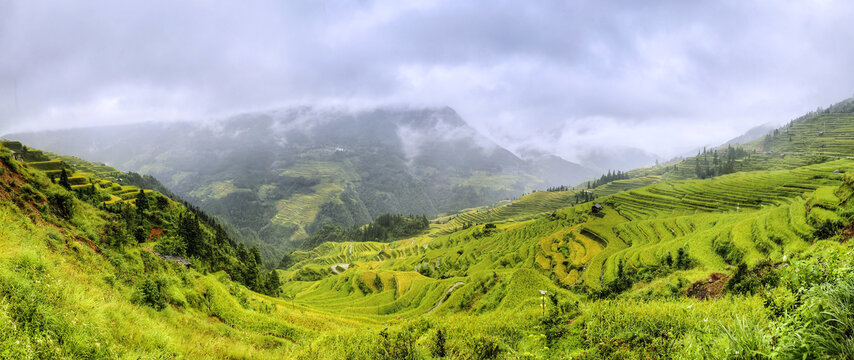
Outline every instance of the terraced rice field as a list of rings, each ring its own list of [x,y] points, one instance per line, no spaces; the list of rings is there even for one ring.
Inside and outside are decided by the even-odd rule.
[[[539,191],[524,196],[518,200],[490,209],[480,209],[450,216],[439,221],[445,223],[441,227],[441,233],[450,233],[469,224],[483,224],[491,222],[510,222],[531,219],[543,214],[549,212],[575,204],[575,196],[576,192],[572,191],[553,192]]]
[[[285,285],[298,301],[312,307],[338,309],[354,316],[382,317],[391,315],[412,316],[430,310],[453,283],[464,281],[439,308],[502,306],[511,294],[507,288],[521,269],[552,287],[597,289],[616,278],[618,263],[622,262],[629,270],[659,266],[669,254],[672,258],[682,248],[694,262],[694,270],[686,274],[692,281],[711,272],[729,272],[738,260],[752,265],[766,258],[778,259],[809,247],[819,222],[838,217],[832,206],[840,201],[834,194],[845,173],[854,172],[854,161],[844,159],[792,169],[738,173],[705,180],[685,180],[662,182],[656,176],[615,182],[601,191],[614,193],[597,198],[604,206],[602,213],[592,214],[591,203],[574,205],[574,192],[534,192],[507,206],[457,215],[445,224],[438,224],[427,234],[390,243],[327,243],[317,248],[285,274],[292,277],[300,268],[327,269],[320,280],[307,285],[300,281],[291,281]],[[328,267],[338,263],[348,263],[350,268],[336,275]],[[496,276],[496,285],[487,279],[475,286],[471,278]],[[521,301],[536,301],[536,294],[528,294]],[[497,223],[496,229],[485,229],[484,223]],[[464,230],[455,227],[465,223],[475,224]]]
[[[852,152],[854,148],[854,114],[820,114],[795,123],[791,127],[784,129],[774,136],[767,149],[787,153],[818,154],[843,157],[854,156]],[[759,139],[752,144],[761,148],[764,144],[764,139]]]
[[[72,189],[82,189],[94,186],[99,189],[108,190],[111,198],[102,203],[107,205],[119,202],[133,203],[140,190],[138,187],[121,185],[122,173],[117,170],[106,165],[88,162],[75,157],[55,154],[47,152],[41,152],[51,160],[26,162],[26,166],[42,171],[58,180],[63,167],[67,171],[69,183]],[[151,190],[144,190],[145,193],[151,193]]]

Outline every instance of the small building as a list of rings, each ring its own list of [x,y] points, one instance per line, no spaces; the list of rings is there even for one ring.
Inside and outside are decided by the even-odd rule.
[[[185,267],[191,266],[191,262],[185,258],[179,256],[165,255],[166,256],[161,256],[161,257],[164,261],[177,263]]]
[[[597,214],[603,210],[603,206],[599,203],[596,203],[592,206],[591,211],[593,214]]]
[[[12,156],[16,161],[23,161],[23,156],[21,153],[14,150],[11,150]]]

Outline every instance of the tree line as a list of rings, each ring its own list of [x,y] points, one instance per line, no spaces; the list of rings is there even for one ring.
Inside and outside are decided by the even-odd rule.
[[[203,271],[226,271],[233,280],[256,292],[277,296],[279,291],[280,280],[275,270],[267,272],[262,262],[259,249],[255,246],[249,248],[233,239],[219,222],[197,208],[185,203],[180,206],[157,192],[145,193],[141,188],[132,204],[125,202],[119,202],[112,204],[101,204],[100,208],[114,215],[108,234],[109,244],[119,247],[157,240],[154,250],[161,255],[177,256],[191,260],[192,265]]]
[[[590,189],[595,188],[599,186],[604,185],[613,181],[618,180],[629,179],[630,177],[628,173],[617,170],[618,171],[614,171],[608,170],[607,174],[603,174],[600,178],[592,181],[588,181],[587,188]]]
[[[301,244],[301,249],[311,249],[325,242],[334,242],[355,241],[366,242],[370,241],[381,242],[388,242],[400,238],[414,235],[428,228],[429,228],[429,221],[425,215],[410,215],[406,216],[398,214],[383,214],[370,223],[364,226],[355,226],[350,228],[346,228],[338,224],[327,224],[322,227]]]
[[[702,179],[718,176],[735,172],[735,160],[749,156],[749,153],[741,147],[734,147],[730,145],[720,153],[716,150],[709,150],[705,149],[695,157],[695,171],[697,178]]]

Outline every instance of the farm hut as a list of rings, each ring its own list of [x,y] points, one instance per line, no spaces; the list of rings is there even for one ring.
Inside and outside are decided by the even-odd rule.
[[[599,203],[596,203],[592,206],[591,211],[593,214],[597,214],[603,210],[603,206]]]
[[[170,262],[174,262],[186,267],[190,266],[191,262],[185,258],[179,256],[166,255],[160,257],[165,261]]]
[[[23,161],[23,157],[21,153],[14,150],[11,150],[12,155],[15,160],[18,161]]]

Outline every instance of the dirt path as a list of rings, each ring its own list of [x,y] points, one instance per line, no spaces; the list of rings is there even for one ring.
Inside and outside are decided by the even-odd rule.
[[[425,315],[431,313],[444,303],[445,300],[447,300],[454,289],[459,286],[464,284],[463,282],[459,281],[455,283],[444,293],[443,297],[438,301],[438,302],[432,309],[425,313]]]
[[[345,263],[338,263],[340,264],[335,264],[331,266],[333,273],[338,274],[339,274],[339,272],[337,268],[340,267],[346,270],[349,268],[349,264]]]

